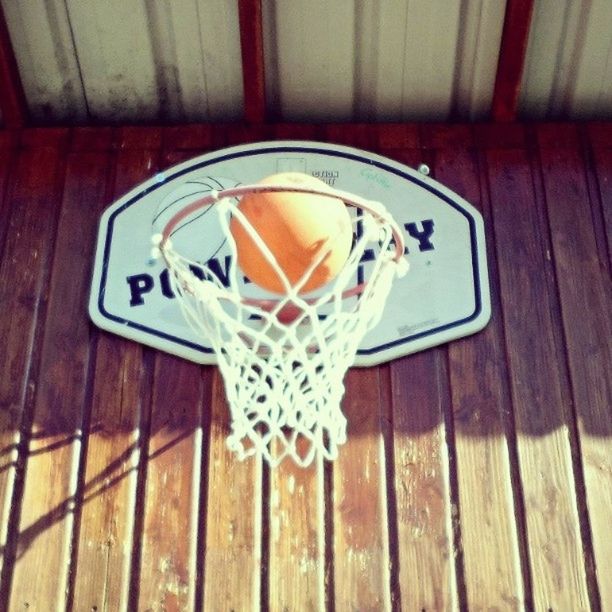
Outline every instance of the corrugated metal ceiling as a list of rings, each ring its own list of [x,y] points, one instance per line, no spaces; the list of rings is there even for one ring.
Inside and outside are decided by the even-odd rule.
[[[262,0],[267,99],[271,118],[290,120],[409,120],[486,119],[490,110],[507,0],[276,0]],[[1,0],[32,117],[37,122],[194,121],[241,118],[243,102],[241,58],[237,0]],[[520,114],[525,118],[579,118],[612,117],[612,4],[611,0],[536,0],[520,100]]]

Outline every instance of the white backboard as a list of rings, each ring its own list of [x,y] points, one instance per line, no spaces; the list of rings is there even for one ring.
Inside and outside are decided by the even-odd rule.
[[[139,185],[108,208],[101,218],[94,268],[89,310],[92,319],[99,327],[144,344],[201,363],[215,363],[215,357],[205,338],[198,338],[184,320],[171,290],[162,260],[150,261],[151,236],[176,205],[205,190],[254,183],[271,174],[286,171],[299,171],[318,177],[332,186],[384,204],[404,231],[410,270],[404,278],[396,280],[380,323],[364,337],[354,365],[363,366],[373,365],[475,333],[484,327],[490,318],[490,301],[483,222],[480,213],[461,197],[418,171],[378,155],[352,148],[314,142],[280,141],[238,146],[203,155],[169,169]],[[228,250],[212,221],[207,231],[191,237],[202,261],[212,259],[222,273],[227,264]],[[362,265],[367,266],[367,250]]]

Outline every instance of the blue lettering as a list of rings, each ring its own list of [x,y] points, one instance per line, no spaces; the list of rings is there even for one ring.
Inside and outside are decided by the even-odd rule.
[[[135,306],[144,304],[144,300],[143,295],[148,293],[154,288],[154,283],[153,278],[147,273],[129,276],[125,279],[130,288],[130,306]]]
[[[421,221],[422,230],[419,229],[416,223],[406,223],[404,226],[410,236],[419,241],[419,252],[434,250],[434,246],[430,239],[434,231],[434,221],[430,219]]]

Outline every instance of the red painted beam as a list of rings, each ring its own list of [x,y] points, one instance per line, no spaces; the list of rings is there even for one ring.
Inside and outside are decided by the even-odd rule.
[[[515,121],[517,117],[518,103],[533,10],[533,0],[507,0],[506,11],[494,91],[491,114],[494,121],[503,122]]]
[[[0,4],[0,106],[4,127],[11,128],[22,127],[26,123],[28,116],[27,106],[10,38],[3,11]]]
[[[266,115],[264,57],[262,22],[262,13],[261,0],[239,0],[239,18],[243,76],[244,98],[244,118],[249,123],[264,123]]]

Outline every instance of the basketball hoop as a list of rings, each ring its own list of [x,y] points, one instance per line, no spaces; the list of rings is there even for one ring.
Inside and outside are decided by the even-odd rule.
[[[170,283],[186,320],[196,333],[208,339],[215,351],[224,380],[231,416],[231,431],[226,442],[240,459],[259,454],[274,467],[289,455],[301,466],[309,465],[318,453],[330,460],[337,458],[338,446],[346,442],[346,420],[341,410],[344,374],[353,363],[361,338],[380,321],[393,280],[407,272],[402,232],[383,205],[340,190],[328,190],[280,185],[249,185],[214,191],[179,210],[152,239],[154,257],[162,256],[170,273]],[[326,255],[324,247],[300,280],[292,285],[264,242],[237,206],[238,199],[248,194],[264,192],[294,192],[339,198],[356,211],[352,217],[354,240],[348,260],[336,278],[320,289],[308,294],[301,294],[302,288]],[[224,279],[206,262],[199,262],[174,250],[172,237],[179,227],[213,204],[231,251],[229,270]],[[249,295],[253,288],[239,272],[237,249],[229,227],[231,218],[237,218],[282,280],[285,291],[282,295]]]

